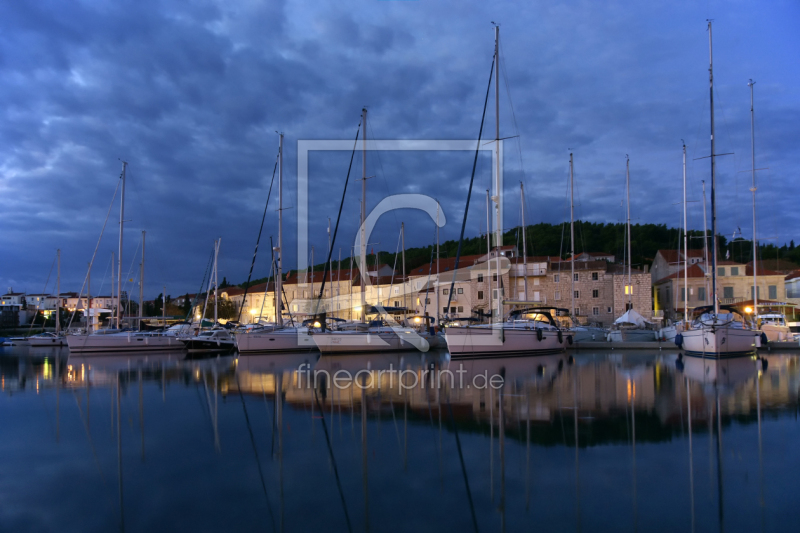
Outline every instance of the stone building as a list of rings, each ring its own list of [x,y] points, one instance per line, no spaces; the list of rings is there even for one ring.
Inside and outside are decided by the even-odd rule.
[[[717,261],[717,293],[720,304],[735,304],[744,303],[753,299],[753,276],[752,263],[746,265],[730,261]],[[654,284],[655,305],[656,311],[662,311],[666,317],[675,320],[683,317],[684,300],[687,296],[682,267],[666,277],[659,280]],[[711,295],[711,279],[710,274],[703,263],[699,262],[690,266],[688,270],[688,298],[687,305],[689,309],[700,306],[714,304]],[[785,300],[787,297],[785,281],[786,275],[771,270],[759,269],[757,273],[758,297],[761,302]]]

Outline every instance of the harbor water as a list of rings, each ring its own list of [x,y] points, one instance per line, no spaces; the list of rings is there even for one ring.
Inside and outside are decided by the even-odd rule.
[[[796,499],[797,473],[800,469],[800,423],[797,418],[800,369],[798,355],[777,353],[720,361],[684,358],[677,351],[629,351],[587,350],[550,356],[453,360],[444,352],[321,357],[318,353],[188,359],[184,351],[160,354],[71,356],[67,349],[16,347],[0,348],[3,473],[0,477],[0,531],[104,532],[109,531],[384,531],[796,531],[800,520]]]

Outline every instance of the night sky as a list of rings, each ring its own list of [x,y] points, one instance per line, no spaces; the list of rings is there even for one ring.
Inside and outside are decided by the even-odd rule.
[[[630,155],[632,221],[681,225],[681,138],[688,147],[689,226],[702,229],[701,180],[710,181],[709,154],[708,34],[705,19],[713,18],[717,153],[736,153],[718,159],[718,208],[721,234],[752,236],[749,78],[755,79],[756,168],[769,167],[758,175],[759,238],[766,242],[797,240],[800,113],[800,4],[793,2],[704,1],[608,2],[585,1],[492,3],[453,1],[343,1],[323,5],[317,2],[90,0],[73,2],[32,0],[0,3],[0,288],[40,293],[58,248],[62,249],[62,290],[79,290],[119,179],[122,159],[129,161],[123,272],[138,279],[140,231],[147,230],[145,297],[197,291],[215,238],[221,237],[220,276],[239,283],[246,279],[277,153],[278,131],[285,132],[284,232],[285,268],[296,266],[297,141],[312,139],[353,140],[363,106],[369,109],[368,139],[477,139],[494,46],[493,20],[501,25],[500,135],[505,141],[505,226],[519,225],[519,180],[526,184],[526,221],[559,223],[568,219],[567,186],[569,151],[575,152],[576,216],[596,222],[622,222],[626,155]],[[368,208],[390,194],[417,192],[438,198],[448,218],[441,239],[457,239],[474,155],[468,152],[387,152],[368,156]],[[335,218],[350,159],[348,152],[313,153],[310,163],[309,234],[318,263],[327,249],[327,217]],[[370,241],[380,250],[396,250],[400,222],[406,222],[406,246],[428,245],[434,240],[433,223],[415,211],[400,211],[383,216]],[[355,159],[335,251],[348,255],[359,217],[361,153]],[[117,249],[119,207],[115,201],[92,274],[93,294],[109,292],[111,252]],[[491,160],[483,155],[479,160],[466,235],[485,230],[485,191],[490,185]],[[254,276],[268,275],[270,235],[277,237],[276,198],[273,190]],[[493,139],[495,118],[492,88],[483,139]]]

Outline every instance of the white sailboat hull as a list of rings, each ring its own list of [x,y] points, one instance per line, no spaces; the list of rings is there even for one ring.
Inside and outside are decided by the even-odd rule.
[[[497,327],[446,327],[445,333],[448,349],[452,357],[479,357],[492,356],[503,357],[517,355],[553,354],[564,351],[571,338],[569,333],[561,332],[557,330],[537,329],[517,329]],[[541,341],[538,337],[538,331],[541,331]]]
[[[100,335],[67,335],[67,343],[71,353],[132,352],[151,351],[184,350],[184,345],[177,337],[171,336],[140,334],[135,332]]]
[[[240,333],[235,335],[236,344],[240,353],[256,353],[310,351],[315,351],[317,347],[312,335],[309,335],[306,329],[287,328],[278,330],[262,331],[258,330],[246,333]]]
[[[348,354],[393,351],[418,350],[427,351],[430,345],[423,337],[404,332],[398,333],[391,330],[384,330],[380,331],[330,331],[313,334],[313,340],[322,354]]]
[[[567,331],[573,338],[574,342],[591,342],[596,341],[601,342],[606,340],[608,331],[602,328],[578,326],[578,327],[571,328]]]
[[[722,326],[705,326],[701,328],[688,330],[681,333],[682,337],[682,346],[687,356],[708,357],[714,358],[735,357],[755,353],[757,345],[756,341],[761,331]]]
[[[61,336],[59,337],[40,337],[42,338],[30,337],[28,340],[28,344],[32,347],[58,347],[66,345],[67,341],[65,337]]]

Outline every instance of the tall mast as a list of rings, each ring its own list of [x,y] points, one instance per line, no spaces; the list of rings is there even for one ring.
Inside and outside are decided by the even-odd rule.
[[[755,320],[753,321],[757,324],[758,312],[757,271],[757,251],[756,228],[756,189],[755,147],[754,130],[754,108],[753,87],[755,83],[751,78],[748,84],[750,88],[751,104],[751,146],[752,168],[752,185],[751,189],[752,194],[753,214],[753,283],[753,309]]]
[[[215,243],[214,271],[214,296],[215,300],[214,305],[214,325],[218,324],[218,254],[221,242],[221,236]],[[243,306],[245,303],[243,301]],[[165,303],[164,309],[166,305]]]
[[[401,281],[404,287],[403,292],[403,296],[404,318],[407,314],[407,303],[405,285],[406,272],[405,267],[405,246],[404,241],[404,223],[401,223],[401,236],[402,258],[402,276]]]
[[[122,164],[122,180],[121,193],[120,210],[119,233],[118,265],[117,280],[117,298],[116,321],[116,326],[118,330],[120,327],[120,320],[122,311],[121,302],[121,280],[122,260],[123,238],[124,214],[125,185],[126,177],[126,170],[127,162],[123,161]]]
[[[436,316],[439,317],[440,309],[440,291],[438,285],[440,270],[439,258],[440,258],[439,251],[440,253],[439,244],[439,205],[437,201],[437,210],[436,233],[436,282],[434,285],[436,288]],[[426,299],[427,297],[427,291],[426,293]]]
[[[704,277],[706,293],[708,298],[710,293],[708,283],[709,272],[708,242],[707,213],[705,187],[705,182],[703,179],[702,183],[703,205],[703,223],[704,233],[703,240],[704,238],[703,246],[705,273]]]
[[[712,36],[712,23],[708,20],[709,46],[709,61],[710,103],[711,155],[710,154],[711,167],[711,224],[712,246],[712,296],[715,316],[719,311],[719,304],[717,296],[717,276],[716,267],[717,255],[716,220],[715,187],[715,131],[714,114],[713,91],[713,59]]]
[[[328,264],[330,294],[331,298],[330,298],[329,302],[331,302],[330,310],[333,311],[332,303],[334,294],[333,285],[332,258],[332,251],[331,228],[331,220],[328,216],[328,238],[329,244],[328,248],[329,266]],[[323,310],[325,310],[325,306],[323,304]],[[323,284],[325,281],[323,277]]]
[[[57,275],[56,302],[56,321],[55,330],[57,336],[60,332],[60,273],[61,259],[60,248],[57,251],[57,262],[58,266]]]
[[[632,268],[631,245],[630,213],[630,198],[629,175],[629,159],[626,155],[626,185],[627,207],[627,244],[628,266],[628,286],[627,290],[628,296],[629,309],[633,309],[632,300]]]
[[[283,173],[283,133],[279,134],[279,178],[278,193],[279,203],[278,212],[279,216],[278,225],[277,267],[277,273],[274,286],[275,292],[275,319],[276,327],[280,327],[283,325],[282,314],[282,195]]]
[[[162,301],[162,314],[163,328],[166,329],[166,307],[167,303],[166,296],[166,288],[167,287],[163,286]],[[200,325],[202,329],[202,318]]]
[[[91,310],[91,269],[92,263],[90,262],[88,263],[87,288],[86,313],[87,333],[88,334],[90,333],[91,329],[90,308]],[[112,273],[113,271],[113,260],[112,262]]]
[[[338,256],[337,269],[337,289],[336,294],[337,308],[337,312],[340,308],[339,302],[339,298],[341,287],[340,283],[341,269],[341,247],[340,247]],[[341,318],[340,313],[337,313],[337,317]],[[332,294],[333,297],[333,293]]]
[[[574,288],[575,268],[574,230],[574,202],[573,179],[573,154],[570,152],[570,164],[569,168],[570,178],[570,228],[571,264],[571,315],[575,317],[575,292]]]
[[[500,206],[502,193],[501,188],[500,163],[501,161],[500,146],[499,101],[499,72],[500,68],[499,47],[499,25],[495,25],[495,108],[496,122],[495,153],[495,196],[494,200],[495,204],[495,245],[498,250],[497,256],[495,258],[496,264],[497,280],[496,284],[497,294],[495,321],[500,321],[502,318],[502,298],[500,288],[501,279],[500,272],[500,262],[499,258],[500,248],[503,244],[501,211]]]
[[[490,191],[487,189],[486,194],[487,237],[487,272],[486,285],[489,289],[487,292],[487,298],[489,302],[489,306],[490,312],[493,308],[493,304],[491,286],[491,230]]]
[[[366,169],[367,145],[367,109],[362,107],[362,120],[364,129],[364,133],[362,143],[362,191],[361,212],[360,235],[360,265],[361,305],[361,321],[365,323],[366,313],[366,295],[365,276],[369,275],[367,270],[366,257],[366,234],[365,230],[366,208],[366,182],[367,178]]]
[[[112,301],[114,298],[114,274],[115,256],[113,250],[111,253],[111,293]],[[119,298],[117,298],[117,303],[119,306]],[[116,311],[115,309],[115,315],[119,308],[118,306]]]
[[[683,229],[684,237],[683,241],[684,249],[684,323],[687,323],[688,319],[688,260],[689,262],[688,253],[687,218],[686,180],[686,147],[684,142],[683,147],[683,219],[684,227]]]
[[[311,292],[312,302],[314,298],[314,248],[315,247],[311,246]]]
[[[142,254],[140,268],[139,300],[139,315],[140,319],[139,324],[141,330],[141,318],[143,315],[143,284],[144,276],[145,254],[145,238],[146,232],[142,230]]]
[[[522,182],[520,182],[521,208],[522,227],[523,239],[523,266],[524,270],[523,274],[524,286],[525,300],[529,300],[528,291],[528,287],[527,252],[526,238],[525,209],[525,205],[524,186]]]

